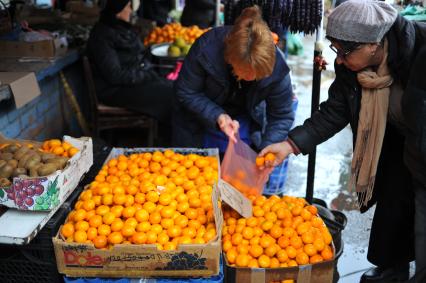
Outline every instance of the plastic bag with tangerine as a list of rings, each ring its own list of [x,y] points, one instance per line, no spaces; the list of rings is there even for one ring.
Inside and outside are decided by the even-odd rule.
[[[261,170],[257,167],[255,162],[257,154],[245,143],[237,135],[237,143],[229,141],[221,166],[221,171],[222,179],[226,181],[245,195],[261,195],[263,191],[264,186],[267,181],[272,170],[272,168]]]

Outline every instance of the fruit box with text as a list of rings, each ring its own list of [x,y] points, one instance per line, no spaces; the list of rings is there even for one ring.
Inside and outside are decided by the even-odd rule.
[[[172,277],[208,277],[219,274],[220,268],[221,239],[220,238],[223,219],[222,213],[218,206],[218,190],[213,190],[212,197],[215,225],[217,233],[213,240],[205,244],[184,244],[178,245],[176,250],[158,250],[155,244],[136,245],[132,244],[118,244],[109,249],[96,249],[93,244],[70,243],[65,241],[59,233],[53,239],[57,265],[59,272],[72,277],[149,277],[153,276]],[[134,153],[161,151],[166,149],[149,148],[123,149],[114,148],[105,162],[122,154],[128,155]],[[219,163],[218,151],[214,149],[172,149],[176,152],[184,154],[194,153],[201,155],[216,156]]]
[[[233,266],[228,262],[227,253],[223,252],[225,267],[224,267],[226,278],[231,282],[245,282],[249,283],[262,282],[281,282],[284,280],[292,280],[300,283],[319,282],[324,283],[333,282],[333,276],[335,264],[336,264],[334,243],[331,240],[330,247],[333,255],[330,260],[326,260],[312,264],[306,264],[290,267],[259,268],[254,268],[238,266]],[[222,201],[225,202],[245,219],[252,218],[255,214],[250,200],[226,181],[220,180],[219,187]],[[225,222],[226,220],[226,208],[224,207]],[[227,229],[226,224],[223,230],[225,234]]]
[[[93,163],[93,146],[91,138],[86,137],[76,138],[64,136],[64,140],[80,150],[79,152],[69,159],[64,169],[56,171],[48,176],[40,177],[30,177],[26,178],[18,177],[14,177],[11,186],[0,188],[0,204],[12,208],[17,208],[18,210],[41,211],[50,211],[63,203],[77,186],[83,176],[90,168]],[[11,140],[0,136],[0,144],[10,143],[14,143],[39,145],[39,143],[30,141],[20,140]]]
[[[325,283],[332,283],[335,265],[335,259],[314,264],[301,265],[294,267],[272,268],[260,268],[238,267],[229,266],[225,258],[225,263],[224,272],[227,279],[231,282],[243,282],[247,283],[266,282],[281,282],[285,280],[293,280],[293,282],[302,283],[318,282]]]

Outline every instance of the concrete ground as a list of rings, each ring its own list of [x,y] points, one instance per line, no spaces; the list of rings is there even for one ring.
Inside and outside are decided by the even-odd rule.
[[[342,239],[344,243],[344,251],[338,262],[338,269],[340,276],[339,283],[357,283],[362,273],[372,266],[366,259],[370,228],[374,211],[374,207],[362,215],[355,207],[355,193],[348,191],[347,183],[349,176],[352,153],[352,133],[350,127],[348,126],[329,140],[318,146],[315,172],[314,197],[325,200],[329,207],[344,212],[348,219],[346,227],[342,234]],[[310,117],[311,105],[313,53],[315,39],[313,35],[302,38],[304,46],[304,54],[300,56],[289,56],[287,61],[292,72],[292,79],[299,102],[295,125],[301,125],[306,118]],[[290,156],[289,168],[285,194],[305,197],[308,156]],[[332,50],[328,48],[329,42],[324,39],[324,50],[323,55],[328,63],[327,70],[322,73],[321,86],[321,101],[327,100],[328,88],[334,79],[333,64],[335,56]]]

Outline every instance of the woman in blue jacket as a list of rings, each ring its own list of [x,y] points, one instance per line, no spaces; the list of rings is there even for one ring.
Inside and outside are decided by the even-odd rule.
[[[201,147],[207,144],[210,136],[220,131],[233,140],[238,130],[241,138],[259,150],[271,144],[286,138],[294,119],[294,114],[292,110],[292,89],[288,66],[281,51],[275,47],[271,33],[266,23],[262,20],[259,8],[255,6],[244,10],[233,26],[229,26],[214,28],[206,33],[195,42],[185,60],[176,85],[173,121],[173,141],[175,146],[188,147]]]

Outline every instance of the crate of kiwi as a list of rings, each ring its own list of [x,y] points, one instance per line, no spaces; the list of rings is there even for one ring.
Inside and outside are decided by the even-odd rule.
[[[0,204],[12,208],[16,208],[20,210],[49,211],[59,206],[77,186],[80,179],[89,169],[93,162],[92,139],[84,137],[78,139],[66,136],[62,140],[54,139],[43,142],[36,142],[20,140],[8,140],[0,135]]]

